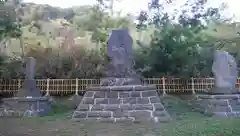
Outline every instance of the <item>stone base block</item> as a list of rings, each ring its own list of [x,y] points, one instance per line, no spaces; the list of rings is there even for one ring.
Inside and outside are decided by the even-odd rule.
[[[35,87],[37,86],[36,81],[35,79],[29,80],[30,79],[25,79],[23,83],[23,87],[19,89],[16,95],[16,97],[24,97],[28,96],[37,97],[41,97],[42,95],[39,88]]]
[[[88,91],[106,91],[104,92],[109,91],[122,91],[120,92],[125,91],[137,91],[152,90],[156,90],[156,86],[154,85],[120,85],[116,86],[106,86],[90,87],[85,90]]]
[[[114,86],[129,85],[134,85],[141,84],[141,80],[138,78],[118,78],[112,77],[109,77],[105,78],[101,78],[100,83],[101,86]]]
[[[39,116],[43,116],[47,114],[51,111],[51,106],[49,101],[48,98],[44,97],[34,97],[30,98],[26,97],[15,97],[11,98],[6,98],[2,100],[4,102],[0,104],[0,117],[28,117]]]
[[[240,95],[236,94],[230,94],[226,95],[197,95],[197,105],[203,109],[202,111],[206,112],[207,113],[211,113],[215,115],[224,116],[238,116],[240,112]]]
[[[217,88],[212,88],[209,90],[208,91],[209,96],[210,95],[225,94],[235,94],[240,93],[239,89],[237,88],[219,88],[215,87]]]
[[[165,122],[171,119],[169,115],[162,104],[156,90],[151,90],[152,88],[145,87],[141,86],[128,86],[122,87],[114,86],[112,92],[111,90],[105,91],[87,91],[84,96],[84,97],[78,107],[74,113],[72,117],[75,120],[84,120],[88,119],[101,120],[110,120],[116,122],[125,120],[136,121],[145,121],[145,120],[157,122]],[[106,86],[102,88],[107,88]],[[133,88],[135,88],[133,92]],[[116,89],[117,91],[113,90]]]

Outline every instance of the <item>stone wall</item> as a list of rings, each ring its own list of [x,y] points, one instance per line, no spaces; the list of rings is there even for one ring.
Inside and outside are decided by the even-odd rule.
[[[73,117],[74,120],[85,119],[89,119],[104,120],[116,122],[116,121],[127,120],[135,121],[146,120],[151,120],[155,122],[168,121],[170,120],[170,117],[164,108],[157,93],[155,86],[145,86],[137,85],[135,86],[127,86],[97,87],[88,89],[82,101],[79,105],[76,111],[74,112]]]
[[[240,116],[240,95],[236,94],[231,94],[227,95],[198,95],[196,96],[197,100],[197,104],[203,108],[204,112],[211,113],[216,114],[214,115],[229,116]]]

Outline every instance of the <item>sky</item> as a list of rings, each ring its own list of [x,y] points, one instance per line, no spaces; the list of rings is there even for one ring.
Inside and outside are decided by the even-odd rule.
[[[149,2],[152,0],[120,0],[123,1],[117,4],[116,3],[115,10],[117,11],[121,10],[122,12],[127,13],[133,13],[131,14],[139,13],[139,11],[143,10],[147,10],[148,1]],[[96,0],[22,0],[25,2],[31,2],[39,4],[48,4],[52,6],[55,6],[65,8],[73,6],[86,5],[91,5],[96,3]],[[239,7],[240,1],[238,0],[208,0],[209,2],[209,6],[217,7],[221,4],[220,3],[224,2],[228,5],[228,9],[226,13],[225,14],[230,16],[235,15],[234,20],[239,21],[240,21],[240,12]],[[185,0],[174,0],[177,1],[177,2],[171,6],[174,6],[175,8],[184,3]],[[171,7],[168,8],[171,9]]]

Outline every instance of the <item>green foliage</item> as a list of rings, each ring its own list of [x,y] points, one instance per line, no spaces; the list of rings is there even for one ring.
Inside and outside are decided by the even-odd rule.
[[[203,22],[207,23],[218,15],[218,9],[208,8],[204,13],[200,10],[204,7],[205,2],[200,1],[196,1],[196,3],[191,3],[187,2],[185,5],[193,4],[189,11],[185,10],[176,12],[176,14],[180,14],[179,17],[172,17],[178,20],[177,22],[174,22],[170,16],[166,13],[162,12],[160,8],[165,5],[161,5],[151,4],[151,9],[158,9],[158,11],[149,22],[155,25],[155,30],[152,36],[152,39],[150,43],[150,48],[141,49],[143,53],[137,55],[139,56],[144,55],[145,65],[146,65],[152,68],[148,71],[143,74],[148,77],[175,76],[179,77],[200,76],[210,76],[211,72],[210,68],[211,64],[212,56],[207,54],[213,52],[209,52],[207,48],[211,46],[204,41],[211,40],[209,36],[203,32],[207,29],[206,24],[204,26]],[[137,64],[141,64],[143,59],[138,57],[136,61]],[[143,12],[140,16],[144,16]],[[187,15],[192,13],[192,16]],[[208,56],[208,58],[205,57]]]
[[[200,76],[211,76],[212,51],[215,49],[223,49],[229,51],[239,58],[238,48],[239,38],[234,32],[239,30],[238,24],[228,24],[220,18],[219,12],[219,8],[209,8],[205,10],[207,12],[198,12],[205,7],[205,1],[196,1],[196,3],[188,2],[185,4],[189,8],[176,9],[174,15],[180,15],[173,17],[167,14],[162,7],[168,6],[168,2],[163,4],[153,0],[149,5],[150,10],[148,12],[144,11],[137,17],[131,15],[123,16],[111,16],[108,11],[110,7],[103,5],[108,1],[100,1],[99,5],[89,6],[83,6],[63,9],[46,5],[42,5],[26,3],[22,3],[22,9],[23,13],[20,17],[22,20],[23,27],[21,28],[25,46],[25,54],[36,57],[38,63],[42,63],[42,58],[45,58],[42,66],[39,66],[37,77],[42,78],[46,77],[59,78],[84,77],[99,77],[101,74],[101,68],[94,70],[95,65],[101,67],[106,53],[106,48],[107,40],[112,29],[121,28],[128,28],[134,40],[134,56],[136,64],[135,68],[142,72],[144,76],[148,77],[171,76],[179,77]],[[12,18],[5,19],[0,25],[4,26],[1,33],[5,33],[1,37],[10,36],[19,37],[21,33],[20,29],[14,29],[18,26],[14,22],[10,25],[9,21],[15,22],[16,16]],[[19,41],[10,38],[8,46],[12,56],[18,56],[20,50]],[[21,74],[10,74],[9,67],[15,66],[15,61],[10,65],[9,60],[16,60],[7,58],[9,68],[2,68],[8,72],[2,72],[2,77],[21,77]],[[48,56],[43,52],[44,48],[51,48],[55,50],[52,54]],[[73,50],[79,51],[79,53],[71,51],[66,51],[62,53],[69,45],[74,46]],[[82,58],[88,57],[93,58],[96,64],[92,64],[91,60],[81,59],[80,55],[75,54],[84,54]],[[62,35],[66,35],[64,45],[60,45],[60,40]],[[139,21],[138,25],[133,23],[136,17]],[[74,31],[68,33],[66,27]],[[82,66],[79,62],[90,65]],[[56,49],[62,46],[64,46],[64,49]],[[94,51],[86,51],[89,49],[94,49]],[[48,66],[48,71],[42,70],[47,68]],[[88,72],[87,69],[94,69]],[[19,34],[14,32],[19,30]],[[74,39],[78,42],[73,43]],[[152,13],[151,16],[146,13]],[[118,4],[113,0],[114,4]],[[190,12],[192,16],[188,16]],[[232,43],[236,43],[234,46]],[[52,64],[46,64],[47,62]]]
[[[12,37],[16,38],[20,36],[21,35],[20,26],[15,22],[16,16],[13,10],[12,12],[13,7],[9,6],[6,6],[6,1],[4,0],[4,1],[2,0],[0,4],[0,41],[1,41],[6,37]]]

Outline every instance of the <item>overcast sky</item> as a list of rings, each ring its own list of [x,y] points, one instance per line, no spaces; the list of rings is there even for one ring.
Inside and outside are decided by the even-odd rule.
[[[115,10],[119,11],[120,10],[124,12],[125,13],[130,13],[134,14],[137,13],[142,10],[147,10],[148,1],[149,2],[152,0],[121,0],[123,1],[117,4],[116,3]],[[22,0],[25,2],[31,2],[39,4],[48,4],[54,6],[65,8],[73,6],[84,5],[91,5],[96,3],[96,0]],[[214,7],[219,6],[219,4],[223,2],[227,3],[229,8],[227,13],[231,15],[235,14],[235,19],[236,21],[240,21],[240,1],[236,0],[208,0],[210,5]],[[173,5],[175,7],[177,7],[185,2],[187,0],[174,0],[178,2]],[[170,6],[169,8],[171,8]]]

